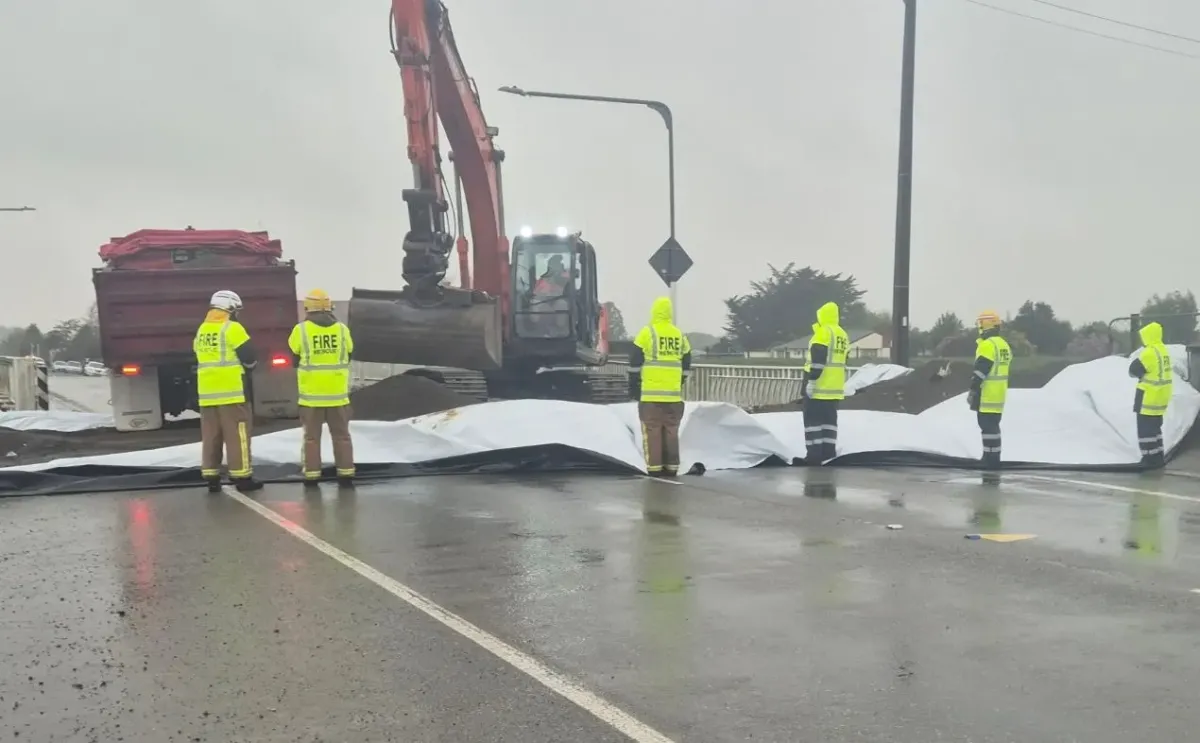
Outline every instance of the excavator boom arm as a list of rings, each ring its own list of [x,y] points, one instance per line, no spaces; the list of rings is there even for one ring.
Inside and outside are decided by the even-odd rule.
[[[395,55],[402,72],[409,140],[409,157],[413,164],[417,189],[429,192],[437,213],[436,228],[445,233],[446,189],[438,143],[439,120],[452,149],[465,200],[469,219],[474,245],[471,287],[499,299],[507,316],[509,287],[508,244],[504,232],[499,164],[504,156],[493,145],[494,130],[489,128],[476,90],[461,58],[444,4],[438,0],[392,0]]]
[[[457,367],[482,371],[501,369],[510,303],[508,244],[503,231],[499,168],[502,154],[491,145],[494,131],[488,127],[475,90],[459,54],[444,5],[438,0],[391,0],[390,24],[392,53],[401,70],[408,138],[408,155],[414,170],[414,187],[403,192],[409,215],[409,229],[403,240],[402,274],[406,286],[401,291],[354,289],[347,318],[355,337],[356,357],[359,361]],[[451,147],[474,239],[473,270],[468,266],[466,240],[458,240],[462,288],[444,284],[456,238],[447,229],[447,187],[439,144],[439,121]]]

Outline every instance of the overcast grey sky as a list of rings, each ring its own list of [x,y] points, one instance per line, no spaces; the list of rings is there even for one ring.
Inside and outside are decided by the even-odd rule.
[[[679,238],[697,262],[680,286],[681,323],[690,330],[718,331],[724,316],[722,300],[787,261],[857,275],[872,307],[890,308],[902,3],[898,0],[745,0],[737,7],[724,0],[447,0],[462,52],[507,156],[505,176],[508,225],[580,227],[601,253],[600,291],[637,324],[662,286],[645,261],[667,235],[665,134],[650,110],[514,98],[494,91],[499,85],[664,99],[676,110]],[[37,213],[0,214],[5,274],[29,280],[5,281],[0,325],[46,322],[83,312],[91,300],[90,270],[105,239],[144,227],[268,228],[298,263],[301,283],[347,297],[350,286],[400,287],[399,250],[407,219],[399,190],[410,185],[400,79],[387,47],[387,0],[107,0],[0,0],[0,206],[36,205]],[[1013,311],[1026,298],[1046,300],[1073,322],[1128,314],[1150,293],[1192,288],[1200,221],[1199,60],[1161,54],[1008,16],[957,0],[922,0],[919,19],[912,302],[914,323],[925,326],[947,308],[971,317],[984,306]],[[1065,5],[1200,37],[1200,5],[1193,0],[1058,0]],[[1025,0],[988,0],[1014,10],[1200,55],[1200,48],[1067,15]]]

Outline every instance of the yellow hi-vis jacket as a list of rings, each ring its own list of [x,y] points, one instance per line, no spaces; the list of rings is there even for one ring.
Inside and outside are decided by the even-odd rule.
[[[1004,408],[1008,388],[1012,355],[1011,346],[1001,337],[997,335],[986,338],[978,338],[977,343],[976,357],[991,360],[992,365],[987,377],[982,380],[978,413],[1001,414]]]
[[[832,302],[827,302],[817,310],[817,323],[812,326],[813,332],[808,351],[808,359],[804,367],[806,378],[812,371],[820,369],[820,376],[812,380],[811,400],[843,400],[845,396],[846,365],[850,344],[848,336],[839,324],[840,320],[838,306]],[[814,366],[812,359],[812,348],[816,345],[825,346],[828,350],[825,363]]]
[[[643,364],[640,370],[641,382],[640,401],[645,402],[683,402],[683,357],[692,351],[687,337],[673,324],[673,308],[669,297],[659,297],[652,304],[651,323],[640,330],[633,343],[645,354]]]
[[[1144,346],[1138,358],[1146,372],[1138,381],[1137,389],[1142,391],[1141,404],[1137,413],[1148,416],[1164,416],[1172,396],[1173,378],[1172,365],[1168,349],[1163,342],[1163,331],[1160,323],[1152,322],[1139,329],[1139,334]]]
[[[204,407],[238,404],[246,402],[243,381],[244,369],[235,351],[251,338],[243,326],[222,310],[209,310],[194,339],[193,346],[197,361],[197,389],[199,406]]]
[[[338,407],[350,404],[350,355],[353,351],[353,341],[347,326],[339,321],[324,327],[306,319],[294,327],[288,341],[290,349],[299,357],[297,377],[300,407]]]

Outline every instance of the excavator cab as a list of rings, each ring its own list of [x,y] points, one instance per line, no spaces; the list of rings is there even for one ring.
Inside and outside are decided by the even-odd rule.
[[[598,297],[595,248],[578,234],[559,234],[523,234],[513,240],[510,266],[512,273],[512,309],[509,320],[509,342],[506,346],[507,362],[527,365],[603,364],[605,355],[601,331],[603,312]]]

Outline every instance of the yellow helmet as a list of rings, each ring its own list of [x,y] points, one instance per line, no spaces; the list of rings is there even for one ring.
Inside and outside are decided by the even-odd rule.
[[[980,332],[999,328],[1001,324],[1001,318],[995,311],[989,310],[985,310],[978,315],[976,323],[977,327]]]
[[[312,289],[304,298],[303,305],[306,312],[328,312],[333,310],[333,303],[327,292],[321,289]]]

